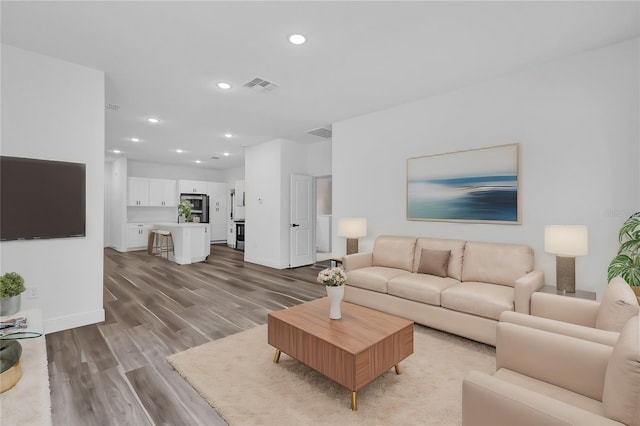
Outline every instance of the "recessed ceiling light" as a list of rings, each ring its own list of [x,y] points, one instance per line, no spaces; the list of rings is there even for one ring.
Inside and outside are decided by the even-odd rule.
[[[149,122],[155,124],[159,123],[159,119],[157,118],[151,117],[146,120]]]
[[[176,151],[175,149],[176,153],[181,153],[184,151],[181,149],[176,149]]]
[[[217,86],[222,89],[226,90],[231,88],[231,85],[229,83],[225,82],[220,82],[216,84],[218,85]]]
[[[116,150],[111,151],[116,154],[122,153],[121,152],[121,151],[116,149]]]
[[[201,160],[195,160],[195,163],[200,164],[201,162]]]
[[[129,139],[133,142],[140,142],[140,139],[138,138],[133,137]]]
[[[224,152],[223,154],[224,156],[228,156],[231,154],[228,152]]]
[[[298,34],[294,34],[289,37],[289,41],[293,44],[298,45],[304,44],[306,42],[306,38],[302,35]]]
[[[228,138],[232,138],[233,136],[234,135],[230,133],[226,133],[225,132],[224,137]]]

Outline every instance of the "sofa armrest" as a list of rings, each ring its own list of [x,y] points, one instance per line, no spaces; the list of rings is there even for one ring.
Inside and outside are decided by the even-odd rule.
[[[531,315],[542,317],[589,327],[595,328],[598,311],[601,303],[591,300],[573,298],[560,295],[537,292],[531,296]]]
[[[540,330],[511,323],[499,322],[497,327],[496,342],[496,369],[505,368],[516,372],[572,391],[596,400],[601,401],[607,364],[613,350],[611,346]]]
[[[620,423],[588,411],[499,379],[489,375],[472,370],[464,379],[462,393],[462,425],[467,426],[509,426],[513,425],[526,426],[553,425],[622,425]]]
[[[544,272],[535,270],[525,275],[517,280],[515,284],[514,307],[516,312],[520,312],[526,314],[530,313],[530,299],[532,294],[544,286]]]
[[[617,341],[619,333],[610,331],[602,330],[566,322],[509,311],[505,311],[500,315],[500,322],[507,322],[563,335],[591,341],[597,343],[608,345],[613,347]]]
[[[357,269],[373,266],[373,252],[365,252],[363,253],[356,253],[344,256],[343,259],[343,267],[346,272]]]

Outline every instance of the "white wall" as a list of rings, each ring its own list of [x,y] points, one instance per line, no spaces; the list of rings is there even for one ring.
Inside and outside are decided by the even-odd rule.
[[[281,140],[275,140],[248,148],[245,152],[245,190],[246,196],[245,221],[245,261],[260,264],[276,268],[283,268],[280,255],[285,244],[288,244],[288,237],[285,242],[281,238],[281,217],[288,216],[288,210],[282,210],[281,175],[282,160],[281,155]]]
[[[312,176],[326,176],[331,175],[332,159],[331,160],[332,150],[332,140],[327,140],[314,143],[307,146],[307,152],[308,160],[307,158],[308,169],[307,173]]]
[[[2,272],[16,271],[23,276],[27,287],[37,287],[39,295],[35,300],[22,297],[23,309],[38,308],[42,309],[45,332],[51,332],[103,321],[103,282],[104,156],[105,113],[104,72],[98,71],[2,44],[2,107],[1,154],[6,155],[86,163],[86,238],[13,241],[0,243],[1,257],[0,264]]]
[[[200,167],[198,165],[190,166],[185,166],[157,163],[144,162],[132,160],[128,160],[128,176],[135,177],[160,178],[164,179],[187,180],[193,180],[217,182],[226,182],[225,174],[223,170]]]
[[[239,167],[241,168],[227,169],[224,170],[224,176],[225,180],[229,185],[229,189],[234,189],[235,181],[240,181],[245,180],[245,167]],[[245,161],[246,164],[246,158]]]
[[[107,200],[107,204],[105,221],[108,231],[105,235],[105,246],[111,247],[121,251],[126,251],[127,245],[127,230],[125,225],[127,221],[127,169],[128,163],[126,158],[121,158],[105,164],[105,169],[108,182],[106,186],[108,189]]]
[[[278,139],[248,148],[245,153],[245,162],[246,222],[245,261],[281,269],[289,267],[290,179],[291,174],[308,174],[307,161],[307,147],[303,144],[282,139]]]
[[[640,209],[639,173],[638,40],[636,39],[545,64],[528,70],[431,98],[333,124],[333,202],[334,230],[339,217],[368,217],[368,237],[360,239],[360,251],[370,250],[377,234],[415,235],[488,241],[524,243],[533,247],[536,255],[536,268],[544,270],[547,284],[555,284],[555,256],[543,252],[544,226],[548,224],[586,224],[589,229],[589,255],[576,258],[577,288],[601,293],[606,284],[607,266],[617,249],[617,231],[628,215]],[[502,225],[406,221],[406,160],[410,157],[504,144],[515,142],[521,143],[522,225]],[[345,240],[334,235],[334,251],[344,250]]]

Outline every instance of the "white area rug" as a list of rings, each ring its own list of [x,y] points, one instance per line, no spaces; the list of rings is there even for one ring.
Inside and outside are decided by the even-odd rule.
[[[45,336],[37,338],[19,340],[23,350],[20,361],[23,374],[21,379],[12,389],[0,394],[0,426],[48,426],[52,424],[50,390],[49,385],[48,368]]]
[[[455,425],[461,423],[461,404],[462,380],[469,370],[477,370],[492,374],[495,370],[495,348],[420,326],[414,326],[414,353],[401,363],[403,374],[397,376],[392,368],[358,393],[358,411],[350,411],[350,391],[302,364],[283,354],[279,364],[273,364],[274,349],[267,344],[267,326],[264,325],[169,356],[169,363],[232,425],[312,425]]]

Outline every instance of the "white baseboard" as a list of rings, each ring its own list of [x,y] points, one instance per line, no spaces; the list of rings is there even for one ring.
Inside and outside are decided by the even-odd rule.
[[[55,318],[44,321],[43,328],[44,326],[44,333],[47,334],[92,324],[102,322],[105,320],[105,312],[103,308],[98,310],[92,311],[74,315]]]
[[[245,255],[244,261],[247,262],[258,264],[263,266],[267,266],[276,269],[284,269],[288,268],[288,265],[282,265],[278,263],[268,259],[252,257],[248,256]]]

